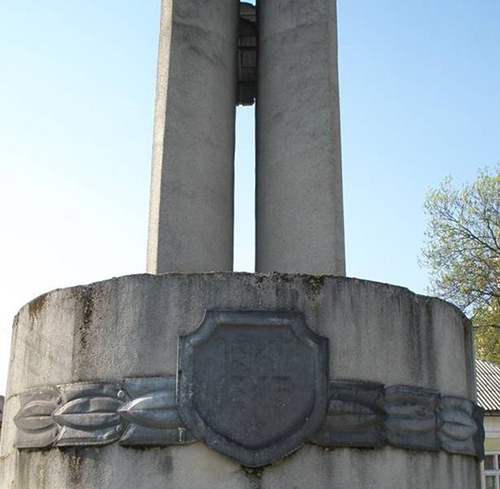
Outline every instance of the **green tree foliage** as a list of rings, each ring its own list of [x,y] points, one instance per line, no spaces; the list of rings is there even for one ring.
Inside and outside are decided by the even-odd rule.
[[[426,197],[425,210],[429,217],[422,263],[430,269],[432,286],[430,292],[455,304],[471,317],[475,331],[476,351],[479,356],[500,363],[500,164],[493,172],[480,171],[475,182],[464,186],[460,189],[455,188],[451,177],[446,178],[437,189],[431,190]]]

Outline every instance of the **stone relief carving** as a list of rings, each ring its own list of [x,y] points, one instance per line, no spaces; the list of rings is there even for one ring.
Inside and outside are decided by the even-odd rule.
[[[178,404],[181,417],[195,437],[211,448],[234,459],[247,466],[263,466],[296,450],[319,430],[324,421],[328,403],[328,340],[311,331],[300,314],[290,312],[223,311],[208,311],[196,332],[180,337],[178,363]]]
[[[384,429],[384,423],[386,419],[386,414],[383,408],[382,403],[384,392],[383,384],[372,382],[356,382],[330,381],[329,390],[329,402],[326,419],[321,428],[312,438],[312,442],[329,447],[378,447],[383,445],[385,440]]]
[[[55,388],[34,390],[20,394],[21,409],[13,419],[18,429],[16,439],[16,446],[19,448],[43,448],[53,446],[58,436],[60,430],[60,426],[53,417],[53,415],[60,405],[61,401],[59,390]]]
[[[20,393],[21,408],[14,419],[17,429],[16,445],[18,449],[78,446],[98,446],[117,442],[125,446],[169,446],[198,441],[248,467],[259,467],[284,457],[307,442],[331,448],[344,447],[376,448],[386,445],[404,449],[439,451],[484,458],[484,411],[470,400],[442,395],[434,390],[402,385],[386,386],[378,382],[335,380],[328,380],[328,341],[308,328],[301,314],[281,311],[207,311],[199,328],[191,334],[179,337],[178,377],[132,378],[116,382],[94,382],[66,384]]]
[[[161,446],[191,443],[196,440],[183,423],[179,415],[176,402],[176,380],[172,378],[141,378],[124,380],[118,383],[79,383],[34,390],[20,394],[21,408],[15,417],[17,429],[16,448],[23,449],[72,446],[98,446],[116,442],[128,446]],[[385,387],[381,384],[371,382],[330,380],[328,407],[324,423],[308,441],[327,447],[378,447],[388,444],[394,447],[421,450],[443,450],[449,453],[473,456],[479,459],[484,458],[483,445],[484,435],[483,422],[484,410],[467,399],[443,396],[434,391],[408,386]]]

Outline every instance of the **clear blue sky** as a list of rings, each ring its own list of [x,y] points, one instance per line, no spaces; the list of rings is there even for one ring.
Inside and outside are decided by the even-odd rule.
[[[80,2],[67,0],[15,1],[0,2],[0,224],[2,232],[0,260],[0,391],[4,391],[13,316],[24,303],[47,290],[144,271],[159,9],[159,0],[87,0]],[[348,275],[406,286],[423,293],[428,283],[427,273],[417,265],[425,227],[423,204],[426,191],[450,173],[460,182],[473,180],[478,169],[500,161],[500,2],[493,0],[338,0],[346,238]],[[236,270],[253,270],[253,110],[238,111]]]

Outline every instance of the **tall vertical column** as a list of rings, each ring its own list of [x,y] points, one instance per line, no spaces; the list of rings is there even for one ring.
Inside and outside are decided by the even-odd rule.
[[[147,268],[149,273],[182,272],[200,272],[218,270],[232,270],[233,254],[233,209],[236,78],[236,60],[238,5],[237,0],[163,0],[160,34],[154,137]]]
[[[259,74],[257,107],[256,271],[345,275],[345,265],[341,157],[337,49],[336,6],[334,0],[264,0],[259,3]]]

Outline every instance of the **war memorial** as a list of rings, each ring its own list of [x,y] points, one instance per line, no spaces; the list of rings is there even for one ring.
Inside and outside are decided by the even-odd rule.
[[[475,381],[471,324],[456,307],[434,298],[417,295],[404,288],[345,277],[345,267],[336,16],[335,0],[260,0],[257,7],[234,0],[162,0],[153,157],[147,274],[123,277],[47,293],[27,304],[15,318],[0,456],[1,489],[348,489],[479,489],[480,461],[484,455],[483,411],[475,403]],[[256,273],[232,273],[235,121],[236,105],[256,105]]]

